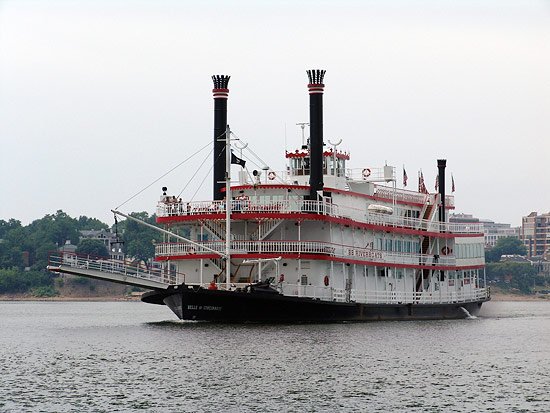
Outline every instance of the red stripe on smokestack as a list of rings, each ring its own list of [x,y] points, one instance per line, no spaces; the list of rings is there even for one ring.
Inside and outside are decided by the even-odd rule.
[[[216,88],[212,90],[214,99],[219,98],[223,98],[228,99],[229,89],[223,88]]]

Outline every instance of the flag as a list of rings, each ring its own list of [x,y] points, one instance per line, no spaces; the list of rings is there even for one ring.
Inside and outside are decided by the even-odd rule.
[[[408,177],[405,169],[403,166],[403,186],[406,187],[407,185]]]
[[[428,194],[427,188],[426,188],[422,171],[420,171],[419,175],[418,192],[425,194]]]
[[[436,193],[439,189],[439,175],[436,175],[435,188]]]
[[[244,168],[246,163],[246,161],[235,156],[231,150],[231,159],[230,163],[233,164],[239,165]]]
[[[456,192],[455,191],[455,184],[453,175],[451,173],[452,187],[452,193]]]

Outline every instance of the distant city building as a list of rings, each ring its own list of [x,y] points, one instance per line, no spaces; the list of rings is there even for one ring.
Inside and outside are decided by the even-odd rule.
[[[550,250],[550,212],[539,215],[537,212],[533,212],[522,218],[521,239],[527,248],[529,258],[530,257],[540,257],[546,260],[549,260]]]
[[[122,260],[124,259],[124,254],[122,250],[122,244],[115,233],[114,233],[109,230],[100,230],[80,230],[80,240],[85,239],[91,239],[98,240],[104,243],[105,247],[109,250],[111,259]]]
[[[500,238],[511,237],[520,238],[520,227],[511,227],[511,224],[497,223],[491,220],[477,218],[470,214],[451,214],[449,218],[449,222],[462,223],[479,223],[483,224],[485,244],[486,249],[494,247]]]

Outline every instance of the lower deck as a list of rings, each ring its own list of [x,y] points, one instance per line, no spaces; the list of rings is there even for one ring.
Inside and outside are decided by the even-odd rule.
[[[283,295],[267,288],[230,291],[222,290],[210,290],[194,286],[182,285],[165,291],[145,293],[141,300],[148,303],[167,305],[180,319],[187,320],[225,322],[239,323],[246,322],[323,322],[438,319],[459,319],[474,316],[480,311],[482,304],[487,298],[474,301],[447,303],[368,303],[344,302]]]

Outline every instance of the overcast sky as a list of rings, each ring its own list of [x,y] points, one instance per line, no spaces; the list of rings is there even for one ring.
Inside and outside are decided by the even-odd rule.
[[[325,139],[344,139],[340,147],[351,152],[349,167],[382,166],[384,162],[408,170],[409,188],[417,186],[416,172],[422,167],[429,190],[433,191],[437,158],[446,158],[456,183],[456,211],[518,226],[530,211],[550,212],[550,1],[448,1],[444,0],[422,1],[165,1],[54,1],[0,0],[0,219],[17,218],[25,224],[61,209],[73,216],[87,215],[113,224],[110,211],[212,140],[212,74],[231,74],[228,120],[233,131],[276,171],[284,169],[285,130],[288,149],[300,145],[300,130],[294,124],[308,120],[307,68],[325,68]],[[179,194],[208,154],[209,148],[120,208],[125,212],[145,210],[153,214],[162,185]],[[211,165],[210,157],[182,195],[183,199],[211,200],[211,178],[195,193]]]

